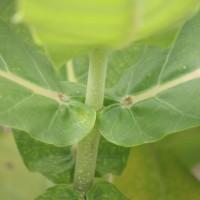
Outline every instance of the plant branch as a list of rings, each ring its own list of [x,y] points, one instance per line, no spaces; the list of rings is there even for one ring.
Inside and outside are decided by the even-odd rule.
[[[79,142],[77,151],[75,171],[74,182],[74,188],[79,191],[84,195],[86,194],[88,190],[92,187],[95,173],[96,165],[96,161],[100,135],[96,123],[93,129],[83,140]],[[103,49],[94,49],[91,53],[89,69],[88,76],[87,88],[86,97],[85,103],[95,108],[96,112],[102,108],[104,99],[104,94],[105,82],[107,63],[108,51]]]

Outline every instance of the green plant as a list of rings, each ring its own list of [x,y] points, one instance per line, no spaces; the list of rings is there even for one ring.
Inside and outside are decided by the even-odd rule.
[[[180,0],[170,1],[167,6],[163,1],[136,1],[128,0],[84,1],[56,1],[34,0],[20,0],[18,6],[18,11],[13,18],[15,1],[1,1],[0,6],[2,11],[0,21],[0,124],[12,126],[17,146],[25,164],[30,171],[36,171],[41,173],[56,184],[35,200],[57,199],[85,199],[89,200],[98,199],[128,199],[110,183],[104,180],[110,178],[107,174],[120,175],[126,165],[129,153],[130,147],[158,141],[166,135],[190,128],[199,126],[200,122],[199,104],[200,100],[198,93],[200,89],[200,70],[199,65],[200,43],[198,39],[200,32],[199,26],[200,14],[193,15],[199,4],[197,0],[181,2]],[[36,45],[32,39],[32,35],[37,42],[45,47],[46,53],[41,46]],[[26,24],[16,24],[22,17]],[[27,30],[27,24],[31,25],[32,34]],[[158,13],[153,13],[158,7],[163,9]]]

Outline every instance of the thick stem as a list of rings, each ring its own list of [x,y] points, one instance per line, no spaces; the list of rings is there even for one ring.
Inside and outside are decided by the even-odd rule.
[[[100,135],[97,128],[97,125],[95,124],[94,128],[78,145],[77,151],[75,171],[74,182],[74,188],[79,191],[83,194],[86,194],[91,187],[92,186],[95,173],[96,163],[97,154]],[[91,52],[91,55],[88,75],[88,79],[86,97],[85,103],[95,108],[96,112],[97,111],[102,108],[103,104],[104,96],[105,81],[107,64],[107,59],[108,51],[100,49],[96,49]]]
[[[86,98],[85,103],[95,108],[97,111],[101,109],[103,105],[104,97],[105,80],[106,76],[107,64],[108,51],[107,50],[97,49],[91,52],[90,62],[89,67],[88,78],[87,87]]]

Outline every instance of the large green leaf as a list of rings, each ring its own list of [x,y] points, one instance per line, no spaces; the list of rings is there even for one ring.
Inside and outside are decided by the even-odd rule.
[[[137,147],[132,148],[127,167],[122,175],[114,178],[114,183],[127,197],[131,199],[144,200],[175,200],[179,199],[184,200],[199,200],[200,194],[200,182],[195,179],[180,160],[177,158],[176,151],[173,146],[176,143],[177,146],[179,146],[179,140],[181,144],[183,134],[179,132],[179,134],[168,137],[163,140],[153,144],[147,144]],[[182,145],[182,149],[190,147],[186,142],[184,147]],[[190,141],[193,135],[191,131],[191,137]],[[195,145],[197,141],[193,140]],[[174,143],[174,139],[177,141]],[[194,155],[188,155],[191,157]]]
[[[30,171],[35,172],[40,172],[46,177],[53,182],[57,184],[62,184],[71,183],[73,179],[74,175],[75,156],[76,152],[76,148],[72,147],[59,147],[36,140],[28,134],[21,131],[14,130],[14,135],[17,146],[20,153],[25,164]],[[130,149],[121,147],[108,142],[105,139],[101,138],[98,151],[96,171],[96,176],[103,176],[108,174],[119,175],[121,174],[126,165]]]
[[[98,0],[94,1],[90,0],[85,1],[77,0],[60,0],[54,1],[40,0],[19,0],[19,12],[17,16],[32,25],[32,29],[38,42],[45,44],[48,48],[50,54],[56,64],[60,66],[61,63],[74,55],[79,54],[92,48],[105,46],[112,48],[121,47],[135,40],[141,39],[161,30],[174,24],[195,10],[199,4],[199,0],[173,0],[167,2],[164,0],[142,0],[138,1],[134,0]]]
[[[11,22],[15,12],[16,12],[16,4],[17,4],[16,0],[1,0],[0,3],[0,16],[4,18],[6,21]]]
[[[122,49],[114,51],[109,54],[108,65],[106,80],[106,87],[110,87],[115,85],[119,80],[121,76],[121,75],[126,69],[130,68],[133,64],[137,62],[140,57],[143,53],[144,49],[145,48],[143,44],[138,43],[134,43]],[[79,82],[85,84],[87,83],[87,77],[89,65],[89,54],[84,54],[77,57],[76,57],[71,61],[67,62],[67,64],[58,69],[57,72],[59,76],[60,80],[66,80],[74,82]]]
[[[53,187],[48,189],[47,190],[46,192],[35,199],[36,200],[83,200],[82,196],[78,192],[73,190],[74,189],[67,188],[67,185],[57,185]]]
[[[82,102],[86,101],[85,100],[86,90],[86,86],[82,84],[78,83],[71,82],[61,81],[60,84],[64,92],[68,94],[68,97],[69,95],[72,99],[76,99]]]
[[[129,200],[121,193],[120,193],[116,187],[110,183],[106,182],[98,182],[100,183],[96,183],[93,188],[89,191],[87,195],[86,200],[112,200]]]
[[[26,166],[30,171],[35,172],[39,172],[41,173],[54,183],[59,184],[67,183],[72,182],[73,178],[74,167],[75,159],[75,155],[73,155],[71,150],[71,146],[67,147],[57,147],[53,145],[44,143],[35,139],[31,138],[29,134],[19,131],[14,130],[14,135],[17,146],[23,160]]]
[[[126,166],[129,155],[130,148],[126,148],[115,145],[109,142],[103,138],[101,138],[100,141],[98,152],[96,168],[96,175],[100,175],[101,176],[110,174],[115,175],[120,175],[123,171]]]
[[[92,128],[95,120],[95,112],[92,108],[72,99],[68,94],[66,90],[62,92],[61,88],[55,77],[52,66],[44,54],[37,48],[30,46],[16,35],[2,19],[0,19],[0,44],[0,124],[5,124],[17,129],[30,133],[34,137],[42,141],[60,146],[69,145],[77,142],[87,135]]]
[[[192,127],[200,125],[200,108],[199,104],[200,100],[200,56],[200,41],[198,38],[200,34],[200,29],[199,25],[200,19],[200,12],[191,20],[185,24],[176,39],[172,47],[168,49],[160,49],[155,47],[147,46],[145,51],[139,62],[125,72],[117,86],[107,91],[107,94],[111,99],[116,101],[116,103],[104,108],[98,116],[99,129],[103,136],[109,141],[122,146],[132,146],[154,141],[161,139],[168,134]]]
[[[136,26],[135,30],[136,38],[139,39],[144,38],[155,33],[159,30],[162,30],[163,28],[170,27],[174,28],[174,24],[176,26],[176,22],[180,22],[180,20],[189,14],[193,11],[197,10],[199,6],[199,1],[197,0],[198,1],[192,0],[194,1],[187,0],[183,2],[184,1],[178,0],[170,0],[166,2],[165,0],[142,0],[138,2],[136,0],[137,10],[135,16],[136,14]]]
[[[160,47],[163,48],[169,48],[173,43],[176,38],[176,36],[180,30],[183,24],[180,24],[178,25],[173,28],[172,28],[165,30],[162,31],[149,37],[142,40],[140,42],[147,45],[147,44]]]
[[[130,68],[133,64],[137,63],[138,60],[141,56],[142,55],[145,48],[144,45],[143,45],[139,43],[132,43],[125,48],[112,52],[109,57],[108,64],[107,74],[106,81],[106,87],[109,88],[115,86],[118,82],[121,76],[124,72],[126,69]]]

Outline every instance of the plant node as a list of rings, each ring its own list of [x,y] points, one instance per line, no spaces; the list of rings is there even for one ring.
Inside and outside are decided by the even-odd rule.
[[[61,103],[68,103],[69,99],[64,95],[62,93],[58,92],[56,95],[57,102],[58,101]]]
[[[127,96],[123,98],[121,102],[124,107],[131,107],[133,104],[133,97],[131,96]]]

